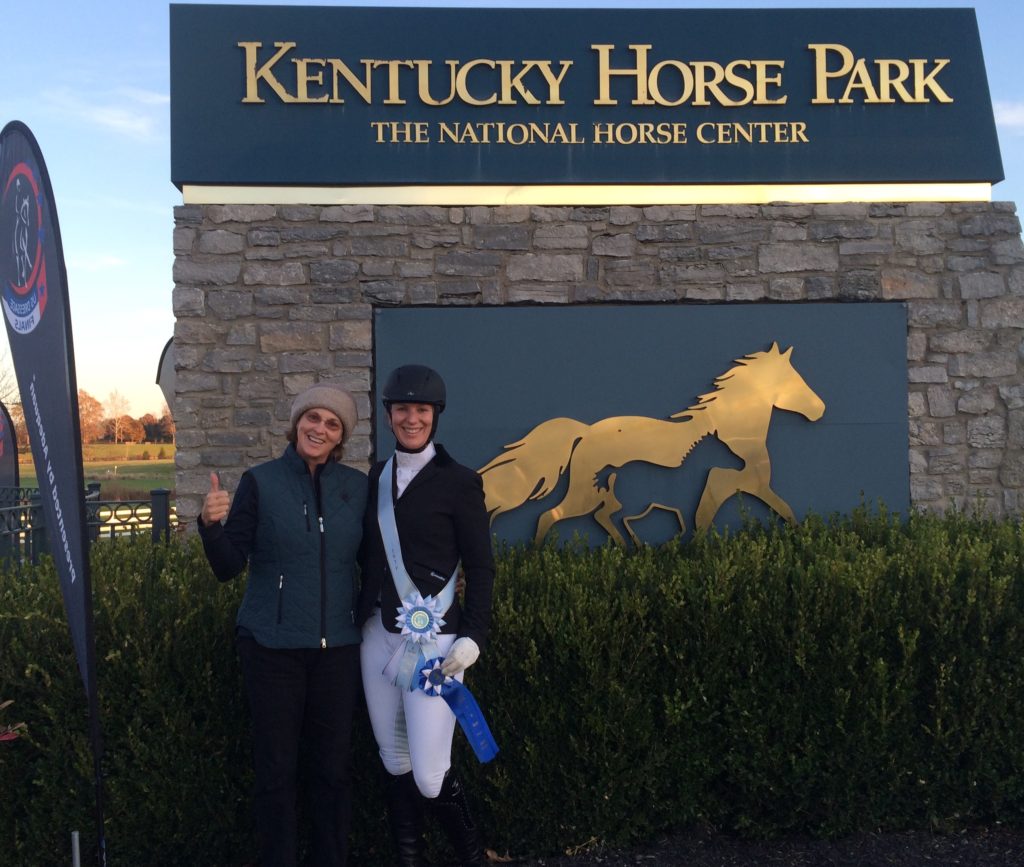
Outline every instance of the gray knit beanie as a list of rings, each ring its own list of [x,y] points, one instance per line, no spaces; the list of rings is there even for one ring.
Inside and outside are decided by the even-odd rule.
[[[341,420],[343,426],[342,443],[346,442],[355,428],[358,418],[355,400],[348,391],[332,383],[319,383],[308,388],[297,396],[292,405],[290,416],[290,423],[293,428],[304,413],[313,408],[321,408],[329,410]]]

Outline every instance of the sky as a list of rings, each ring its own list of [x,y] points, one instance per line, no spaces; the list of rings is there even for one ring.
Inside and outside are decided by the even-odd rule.
[[[130,415],[161,414],[165,399],[155,381],[161,352],[172,335],[173,208],[183,200],[170,180],[169,85],[169,4],[160,0],[6,0],[0,7],[0,33],[4,33],[0,78],[0,127],[14,119],[28,124],[39,144],[53,186],[67,270],[78,386],[105,403],[115,390],[128,400]],[[452,6],[715,8],[796,7],[972,7],[976,10],[1006,179],[993,188],[993,200],[1024,204],[1024,78],[1019,69],[1024,33],[1024,4],[1019,0],[923,0],[780,2],[704,0],[550,2],[523,0],[491,4],[450,0],[429,5]],[[426,5],[392,0],[289,3],[279,0],[277,5]]]

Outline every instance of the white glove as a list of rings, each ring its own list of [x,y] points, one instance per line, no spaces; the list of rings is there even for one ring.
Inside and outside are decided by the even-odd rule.
[[[479,656],[479,647],[475,641],[468,637],[460,637],[453,643],[442,665],[442,673],[447,676],[454,676],[462,672],[474,663]]]

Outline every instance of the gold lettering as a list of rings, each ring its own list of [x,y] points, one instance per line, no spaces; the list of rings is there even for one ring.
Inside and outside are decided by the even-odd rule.
[[[506,105],[517,104],[512,92],[517,91],[527,104],[537,105],[542,102],[524,84],[523,80],[534,68],[540,72],[548,86],[548,98],[543,102],[550,105],[565,105],[560,96],[560,85],[568,70],[572,65],[572,61],[561,61],[561,71],[556,77],[551,69],[551,61],[523,60],[523,69],[513,76],[512,71],[515,61],[503,60],[497,62],[501,75],[501,96],[497,104]]]
[[[760,61],[756,60],[751,62],[756,70],[756,80],[754,102],[759,105],[780,104],[787,104],[788,96],[784,95],[775,99],[768,98],[767,90],[768,86],[782,87],[782,71],[786,61]],[[779,71],[776,75],[770,77],[767,73],[769,66],[777,67]]]
[[[933,97],[937,102],[950,103],[954,101],[935,79],[949,63],[950,59],[935,59],[930,70],[925,67],[930,62],[924,59],[899,60],[895,59],[873,60],[878,76],[877,87],[865,58],[856,58],[850,49],[840,44],[821,43],[807,45],[815,56],[815,96],[811,104],[834,104],[838,101],[829,94],[829,81],[836,79],[846,79],[846,85],[839,103],[848,104],[855,102],[851,95],[856,90],[862,91],[864,104],[901,102],[906,103],[929,103]],[[912,95],[905,84],[912,70],[914,79]],[[838,59],[838,67],[831,68],[830,54]]]
[[[406,101],[401,98],[400,91],[399,69],[403,67],[412,68],[414,64],[409,60],[374,60],[369,62],[374,69],[381,66],[386,67],[388,72],[388,96],[384,101],[384,105],[405,105]]]
[[[415,122],[407,121],[392,122],[388,121],[371,121],[370,125],[376,132],[376,143],[415,144],[424,144],[429,143],[428,123],[424,121]]]
[[[708,106],[712,104],[707,97],[707,90],[711,89],[716,95],[717,100],[723,104],[729,104],[728,99],[717,86],[724,80],[725,73],[721,65],[713,62],[698,61],[693,63],[695,74],[695,98],[693,104],[697,106]],[[710,69],[712,75],[711,80],[707,81],[707,74]]]
[[[815,98],[811,100],[811,104],[834,104],[835,100],[829,97],[828,90],[828,79],[838,78],[848,74],[853,67],[854,60],[853,53],[843,45],[837,44],[809,44],[808,48],[815,53],[815,79],[816,85]],[[833,52],[839,55],[841,62],[840,68],[832,72],[828,70],[828,52]]]
[[[935,76],[950,63],[950,59],[935,59],[936,67],[924,77],[924,65],[927,61],[920,59],[912,59],[909,64],[913,65],[915,81],[915,102],[928,102],[924,94],[925,89],[932,91],[939,102],[950,103],[955,102],[934,80]]]
[[[536,63],[548,85],[549,91],[549,97],[545,104],[552,105],[564,105],[565,103],[560,94],[560,89],[561,83],[573,62],[564,60],[560,61],[561,67],[561,71],[556,77],[552,71],[550,61],[532,62]]]
[[[372,88],[371,81],[373,61],[367,60],[361,61],[364,68],[364,80],[358,79],[349,67],[339,59],[331,59],[327,61],[332,71],[332,94],[330,103],[343,104],[344,100],[340,94],[340,79],[342,78],[357,92],[366,104],[372,104]]]
[[[877,103],[879,99],[874,87],[864,59],[859,57],[854,64],[853,71],[848,80],[846,88],[842,96],[839,100],[839,104],[850,104],[855,101],[849,96],[853,89],[861,89],[864,93],[866,103]]]
[[[913,97],[903,84],[910,75],[910,66],[902,60],[877,60],[876,65],[879,70],[880,81],[879,86],[879,101],[888,104],[896,101],[889,93],[894,89],[900,94],[901,101],[909,103],[914,101]]]
[[[495,61],[486,59],[475,59],[461,66],[458,71],[456,78],[456,91],[460,99],[470,105],[484,106],[496,103],[498,98],[496,92],[485,98],[479,99],[470,94],[466,81],[469,72],[478,66],[484,66],[494,69],[496,65]]]
[[[418,94],[422,103],[432,106],[441,106],[449,104],[456,96],[456,69],[459,61],[446,59],[445,63],[449,68],[449,94],[441,100],[434,99],[430,92],[430,73],[431,61],[421,60],[416,62],[418,73]]]
[[[610,52],[616,46],[609,44],[594,44],[589,46],[598,53],[599,66],[598,73],[598,99],[594,101],[594,105],[617,105],[618,101],[610,98],[610,79],[612,75],[636,78],[636,96],[630,103],[634,105],[654,105],[654,101],[648,98],[647,89],[648,78],[647,69],[647,52],[652,46],[648,44],[630,44],[629,48],[635,52],[637,65],[635,68],[614,69],[610,67]]]
[[[724,71],[725,82],[741,91],[743,95],[741,99],[733,100],[728,98],[720,91],[721,104],[725,106],[738,106],[748,104],[755,96],[755,85],[736,72],[737,68],[742,67],[749,70],[753,64],[747,60],[734,60],[727,65]],[[760,74],[756,66],[754,74]]]
[[[745,123],[725,123],[705,122],[698,125],[696,132],[697,140],[703,144],[772,144],[809,143],[806,133],[806,123],[781,121],[775,122],[760,121]]]
[[[323,70],[313,73],[309,73],[308,66],[313,63],[322,67],[327,63],[324,59],[310,58],[301,58],[292,61],[296,68],[296,101],[302,103],[316,103],[327,102],[329,97],[326,93],[319,97],[311,98],[308,93],[308,85],[311,83],[323,86]]]
[[[246,96],[242,99],[242,103],[265,103],[264,99],[259,96],[258,87],[260,80],[265,81],[277,95],[282,102],[288,103],[295,102],[296,98],[288,92],[273,74],[273,66],[297,44],[293,42],[275,42],[275,47],[279,50],[273,57],[257,69],[258,50],[262,47],[262,42],[240,42],[236,44],[245,51],[245,68]]]
[[[595,144],[611,144],[613,140],[614,130],[614,124],[610,123],[593,123],[593,139]]]
[[[677,60],[666,60],[655,65],[651,71],[648,83],[648,89],[652,97],[652,102],[662,106],[675,106],[685,103],[691,96],[694,86],[694,76],[688,65]],[[679,71],[682,79],[682,88],[679,98],[673,101],[666,99],[661,92],[659,80],[661,70],[666,67],[674,68]]]

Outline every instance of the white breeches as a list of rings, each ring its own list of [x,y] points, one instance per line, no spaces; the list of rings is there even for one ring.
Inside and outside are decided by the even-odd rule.
[[[385,769],[392,775],[401,775],[412,771],[417,788],[426,798],[436,798],[440,792],[444,777],[450,766],[451,749],[456,719],[446,702],[439,696],[431,696],[418,689],[411,692],[395,686],[381,673],[395,652],[405,643],[405,639],[384,629],[379,614],[375,612],[363,627],[360,657],[365,695],[372,727]],[[440,656],[447,653],[456,636],[443,634],[437,641]],[[456,678],[460,683],[464,677],[461,672]]]

